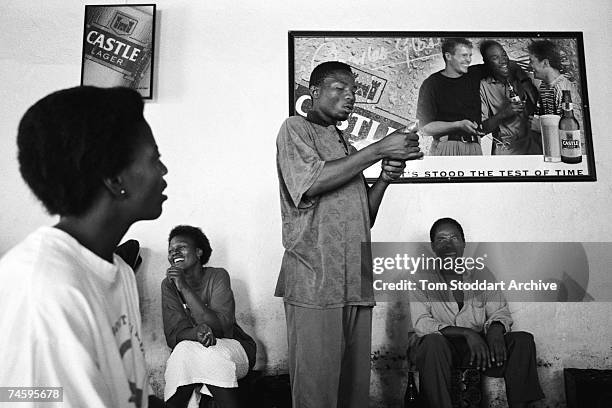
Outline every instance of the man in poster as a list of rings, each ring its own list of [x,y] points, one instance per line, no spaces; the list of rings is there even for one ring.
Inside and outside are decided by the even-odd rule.
[[[417,108],[417,116],[420,127],[425,135],[433,136],[431,155],[445,156],[482,155],[478,130],[481,118],[481,104],[479,96],[480,70],[468,69],[471,62],[472,52],[472,43],[464,38],[445,38],[441,45],[445,68],[429,76],[422,84],[419,93]]]
[[[356,83],[350,66],[339,62],[326,62],[315,67],[310,76],[309,89],[314,104],[306,117],[294,116],[285,120],[277,136],[277,165],[281,203],[283,245],[285,249],[275,295],[284,298],[287,326],[289,370],[294,408],[348,407],[353,408],[367,408],[369,404],[371,329],[373,297],[370,231],[388,184],[402,174],[406,161],[422,157],[416,133],[399,130],[357,152],[335,125],[348,118],[355,104]],[[382,159],[382,171],[376,182],[369,188],[361,172]]]
[[[569,80],[566,76],[561,73],[562,65],[561,53],[558,45],[549,40],[538,40],[532,42],[528,47],[530,65],[534,72],[535,79],[541,80],[539,89],[540,95],[540,104],[541,110],[540,114],[551,114],[562,115],[562,90],[569,90],[571,95],[575,116],[581,126],[583,126],[582,102],[575,83]]]
[[[522,82],[517,78],[516,71],[510,70],[510,60],[505,50],[497,41],[485,40],[480,43],[480,50],[485,66],[485,75],[480,84],[480,92],[483,127],[485,133],[492,132],[494,141],[491,154],[496,155],[513,155],[542,154],[541,137],[539,133],[534,133],[530,130],[529,117],[534,113],[535,105],[525,89],[530,83],[529,78],[524,76]]]

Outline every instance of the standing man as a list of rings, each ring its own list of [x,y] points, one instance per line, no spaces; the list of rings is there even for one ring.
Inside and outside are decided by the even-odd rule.
[[[442,53],[445,64],[444,69],[429,76],[423,83],[419,91],[417,114],[420,126],[424,134],[434,136],[430,154],[442,156],[482,155],[478,129],[481,118],[481,104],[479,96],[479,88],[481,76],[481,70],[468,70],[472,55],[472,43],[464,38],[445,38],[442,43]]]
[[[539,88],[541,110],[540,114],[551,114],[562,115],[562,90],[569,90],[571,94],[572,102],[574,106],[574,113],[582,129],[583,127],[582,105],[580,95],[576,87],[575,83],[571,82],[565,75],[561,74],[561,55],[558,46],[553,42],[549,40],[539,40],[531,43],[528,47],[530,65],[534,72],[534,78],[542,81]]]
[[[474,268],[470,271],[462,258],[465,247],[465,236],[461,226],[455,219],[443,218],[436,221],[430,229],[431,250],[444,262],[429,273],[429,282],[436,282],[437,288],[446,286],[447,290],[434,290],[419,292],[417,301],[411,301],[411,313],[416,334],[419,338],[416,344],[416,363],[421,384],[421,391],[431,408],[452,408],[450,392],[451,384],[451,367],[456,366],[470,366],[483,370],[487,376],[505,377],[507,400],[510,408],[526,407],[527,402],[544,398],[537,375],[535,346],[533,336],[526,332],[511,332],[512,319],[505,299],[501,290],[451,290],[459,286],[458,282],[470,283],[487,281],[492,282],[492,275],[485,269]],[[444,268],[449,264],[455,267]]]
[[[348,118],[354,106],[356,85],[350,66],[339,62],[325,62],[316,67],[311,74],[309,86],[313,105],[306,118],[296,116],[288,118],[282,125],[277,138],[277,165],[280,191],[284,254],[275,294],[284,298],[289,351],[288,360],[294,408],[368,407],[369,400],[371,328],[373,297],[370,245],[370,231],[388,183],[401,175],[406,161],[421,157],[417,135],[399,130],[359,151],[352,147],[335,125]],[[382,171],[376,183],[368,187],[361,171],[382,159]]]
[[[485,76],[480,83],[480,93],[483,128],[484,132],[493,134],[494,141],[491,154],[496,155],[513,155],[542,154],[540,135],[536,133],[537,138],[532,137],[533,133],[530,131],[529,118],[534,112],[535,106],[526,91],[525,81],[529,81],[529,78],[525,78],[521,82],[516,75],[517,70],[511,71],[509,58],[505,50],[496,40],[486,40],[480,43],[480,50],[485,66]]]

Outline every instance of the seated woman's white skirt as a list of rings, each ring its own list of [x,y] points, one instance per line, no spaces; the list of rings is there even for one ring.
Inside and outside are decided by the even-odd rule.
[[[249,364],[247,355],[240,343],[234,339],[220,338],[215,346],[205,347],[196,341],[182,341],[175,347],[166,364],[164,397],[166,401],[174,394],[179,386],[194,384],[202,384],[201,388],[195,392],[190,401],[189,408],[194,403],[198,406],[200,398],[200,393],[212,396],[205,384],[226,388],[234,388],[238,386],[237,380],[244,377],[248,371]]]

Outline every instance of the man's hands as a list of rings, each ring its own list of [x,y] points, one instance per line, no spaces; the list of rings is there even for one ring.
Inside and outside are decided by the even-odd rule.
[[[470,329],[466,329],[464,333],[464,337],[467,343],[470,353],[470,364],[483,371],[491,367],[498,366],[502,366],[505,362],[507,358],[507,352],[504,339],[504,327],[500,324],[492,324],[487,332],[486,342],[480,334]]]
[[[413,160],[421,158],[424,154],[420,151],[419,144],[419,137],[416,131],[402,128],[388,135],[378,143],[379,153],[385,156],[381,163],[382,171],[380,177],[381,180],[388,183],[399,178],[404,172],[407,160]]]
[[[399,178],[404,172],[406,166],[406,162],[402,160],[387,159],[383,159],[381,164],[382,170],[380,177],[384,182],[390,182]]]
[[[491,366],[502,366],[505,362],[507,358],[507,352],[504,339],[504,326],[498,323],[496,324],[491,324],[487,332],[486,338],[489,349],[490,358],[491,362]]]
[[[478,123],[475,122],[467,119],[466,119],[459,121],[455,122],[455,127],[457,131],[465,132],[466,133],[472,135],[477,135],[478,133]]]
[[[195,333],[196,337],[195,341],[197,341],[205,347],[214,346],[216,343],[216,338],[213,333],[212,329],[206,323],[200,323],[195,329]]]
[[[505,120],[513,118],[518,115],[522,114],[525,108],[525,103],[521,101],[515,102],[508,101],[507,103],[499,113],[500,119]]]
[[[404,128],[395,131],[376,143],[380,156],[390,159],[401,160],[405,161],[418,159],[424,155],[420,150],[419,145],[419,137],[415,131],[409,131]]]
[[[476,332],[470,329],[466,329],[465,332],[464,337],[467,343],[470,353],[470,359],[469,364],[474,366],[478,369],[483,371],[490,367],[490,361],[489,350],[487,345],[483,338]]]

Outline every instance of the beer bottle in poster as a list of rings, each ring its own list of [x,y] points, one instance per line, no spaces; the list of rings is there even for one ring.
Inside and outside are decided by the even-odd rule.
[[[412,371],[408,371],[408,381],[404,398],[404,408],[417,408],[421,407],[418,391],[415,383],[414,374]]]
[[[562,90],[562,107],[563,111],[562,116],[559,122],[559,134],[561,150],[561,162],[573,164],[582,162],[581,136],[579,122],[574,118],[573,108],[571,100],[571,95],[569,90]]]
[[[509,98],[512,103],[517,103],[521,102],[521,100],[519,96],[516,92],[514,88],[510,82],[509,81],[507,82],[508,96]]]

